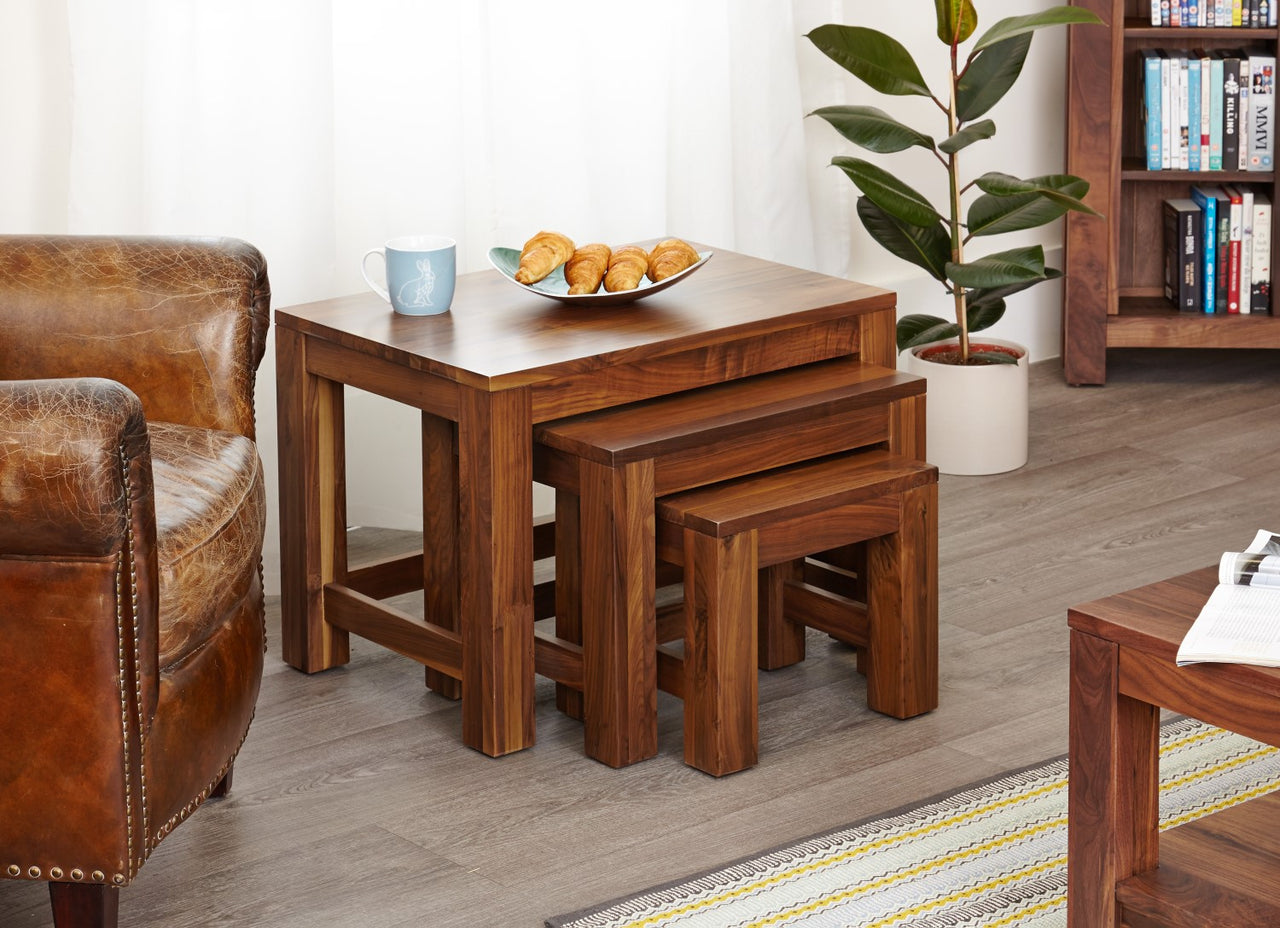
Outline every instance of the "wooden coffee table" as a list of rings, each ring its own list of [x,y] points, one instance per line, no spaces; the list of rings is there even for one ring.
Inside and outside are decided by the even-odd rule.
[[[279,446],[283,657],[307,673],[347,662],[349,634],[354,632],[424,663],[433,688],[462,699],[463,740],[494,757],[534,744],[534,635],[532,493],[532,427],[542,421],[836,357],[855,356],[884,367],[895,367],[895,296],[891,292],[718,249],[707,265],[678,285],[628,306],[578,309],[524,291],[490,270],[459,276],[451,312],[437,316],[399,316],[371,292],[276,311]],[[417,408],[423,412],[424,551],[412,557],[356,568],[346,565],[343,389],[350,385]],[[424,588],[426,620],[400,612],[380,600]]]
[[[1068,875],[1068,923],[1071,928],[1112,928],[1116,926],[1209,926],[1231,928],[1280,925],[1280,800],[1273,793],[1158,834],[1158,737],[1160,708],[1166,708],[1273,745],[1280,745],[1280,670],[1237,664],[1206,664],[1176,667],[1177,646],[1216,584],[1217,567],[1187,574],[1070,609],[1071,640]]]

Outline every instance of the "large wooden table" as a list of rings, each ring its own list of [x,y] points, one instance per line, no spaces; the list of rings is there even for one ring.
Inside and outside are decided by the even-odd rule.
[[[533,745],[534,640],[531,426],[541,421],[836,357],[855,355],[886,368],[895,366],[895,296],[890,292],[721,250],[698,272],[661,293],[623,307],[578,309],[523,291],[491,270],[460,276],[450,313],[423,317],[400,316],[371,292],[293,307],[275,313],[277,346],[283,658],[301,671],[316,672],[345,663],[352,631],[426,664],[432,687],[462,699],[464,742],[494,757]],[[417,408],[423,412],[424,551],[414,557],[350,569],[346,563],[343,389],[347,384]],[[415,589],[424,589],[426,620],[406,615],[379,600]]]
[[[1209,926],[1229,928],[1280,926],[1280,800],[1273,793],[1158,834],[1158,734],[1161,706],[1273,745],[1280,745],[1280,670],[1239,664],[1175,665],[1176,649],[1216,583],[1217,567],[1170,579],[1070,609],[1071,642],[1068,868],[1068,923],[1071,928],[1112,928],[1116,926]]]

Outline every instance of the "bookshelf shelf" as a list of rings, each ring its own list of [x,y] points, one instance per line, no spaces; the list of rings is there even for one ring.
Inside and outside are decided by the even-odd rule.
[[[1280,34],[1280,29],[1273,28],[1217,27],[1182,27],[1175,29],[1170,27],[1152,26],[1148,18],[1126,17],[1124,21],[1124,34],[1126,39],[1156,39],[1160,41],[1182,44],[1189,40],[1214,39],[1223,39],[1235,42],[1251,42],[1260,39],[1275,41]]]
[[[1107,326],[1107,347],[1194,348],[1280,348],[1280,320],[1266,314],[1227,315],[1179,312],[1162,296],[1121,296],[1119,309]]]
[[[1146,168],[1144,159],[1140,157],[1126,157],[1121,159],[1121,181],[1145,183],[1164,183],[1176,181],[1186,184],[1219,184],[1224,183],[1257,185],[1274,183],[1273,172],[1239,171],[1230,171],[1150,170]]]
[[[1066,170],[1090,181],[1088,201],[1105,219],[1069,214],[1066,221],[1063,338],[1064,375],[1071,384],[1105,384],[1107,348],[1280,348],[1280,312],[1273,286],[1271,314],[1182,313],[1163,297],[1162,203],[1165,199],[1187,197],[1192,185],[1244,184],[1280,205],[1280,175],[1275,172],[1147,170],[1144,154],[1140,52],[1147,49],[1235,49],[1273,55],[1280,49],[1280,28],[1175,28],[1150,26],[1150,0],[1072,0],[1076,5],[1096,12],[1107,25],[1070,27],[1068,42]],[[1280,209],[1274,211],[1270,241],[1280,241]],[[1272,268],[1280,268],[1273,245]]]

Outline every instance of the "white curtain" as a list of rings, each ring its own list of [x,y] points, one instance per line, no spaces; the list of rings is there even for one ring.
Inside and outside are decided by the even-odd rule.
[[[489,246],[518,244],[539,228],[561,229],[576,239],[619,243],[669,234],[812,268],[815,261],[792,6],[776,0],[650,0],[642,6],[573,0],[114,0],[0,0],[0,126],[0,232],[216,233],[245,237],[267,254],[276,307],[362,290],[358,256],[394,234],[443,233],[458,239],[460,272],[484,269]],[[416,421],[411,412],[358,393],[350,398],[350,512],[354,521],[412,524],[419,509]],[[274,384],[270,354],[258,382],[259,429],[264,462],[274,479]],[[274,576],[275,524],[268,531],[268,577]],[[358,452],[366,446],[380,449],[366,461]]]
[[[248,237],[268,255],[279,305],[359,290],[358,255],[391,235],[432,231],[457,237],[461,272],[485,267],[489,246],[519,243],[538,228],[559,228],[578,239],[620,242],[670,233],[809,267],[815,263],[792,4],[770,0],[652,0],[641,7],[578,0],[228,0],[215,4],[193,0],[0,0],[1,93],[8,127],[0,191],[0,229],[7,231],[222,232]]]

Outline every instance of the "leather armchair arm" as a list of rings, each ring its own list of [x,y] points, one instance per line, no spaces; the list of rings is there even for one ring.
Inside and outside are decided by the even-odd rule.
[[[149,511],[152,489],[146,424],[138,398],[120,383],[96,378],[0,382],[0,548],[0,553],[39,556],[103,556],[126,546],[130,533],[154,540],[154,520]]]
[[[28,863],[94,861],[112,880],[123,879],[142,856],[139,843],[119,837],[140,834],[145,815],[142,783],[144,735],[156,710],[159,681],[156,530],[147,426],[137,396],[116,381],[88,379],[0,381],[0,635],[0,713],[6,720],[5,748],[0,754],[0,815],[6,819],[7,835],[23,836],[8,853]]]

